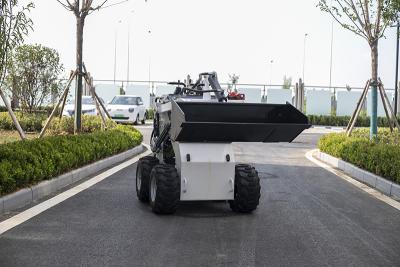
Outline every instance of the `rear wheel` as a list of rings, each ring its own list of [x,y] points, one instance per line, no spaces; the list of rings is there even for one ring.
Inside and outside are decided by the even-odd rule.
[[[158,214],[170,214],[174,213],[177,209],[180,199],[180,179],[178,173],[176,169],[173,165],[164,164],[160,164],[155,166],[151,172],[150,179],[150,205],[153,211]]]
[[[160,162],[157,158],[149,156],[145,156],[147,157],[140,158],[137,165],[136,176],[136,190],[138,199],[143,202],[148,202],[149,200],[149,190],[150,178],[150,174],[154,166],[158,164]]]
[[[140,120],[139,118],[139,114],[138,114],[135,121],[134,120],[134,125],[138,125]]]
[[[147,117],[147,112],[146,112],[143,117],[143,120],[141,120],[141,124],[144,125]]]
[[[234,200],[230,201],[229,202],[231,209],[236,212],[249,213],[256,209],[259,203],[260,193],[261,188],[260,185],[260,180],[257,172],[254,167],[246,164],[240,164],[235,166],[235,181],[234,196]]]

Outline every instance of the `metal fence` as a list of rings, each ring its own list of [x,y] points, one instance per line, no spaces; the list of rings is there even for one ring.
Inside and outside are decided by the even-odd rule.
[[[337,116],[351,115],[364,88],[360,87],[327,86],[315,85],[304,85],[304,110],[306,114],[311,115],[339,115]],[[142,97],[147,107],[153,107],[153,96],[159,96],[172,93],[176,87],[168,85],[168,81],[146,81],[106,80],[99,79],[94,81],[97,94],[107,102],[111,101],[114,96],[120,94],[124,94],[137,95]],[[290,89],[282,89],[282,85],[270,84],[255,84],[247,83],[231,85],[222,82],[221,85],[225,90],[229,86],[246,95],[246,101],[253,103],[284,103],[288,102],[295,105],[295,85],[291,86]],[[394,102],[394,88],[386,88],[389,98]],[[381,101],[378,102],[378,116],[384,116],[384,112]],[[73,99],[75,93],[74,82],[71,87],[69,99]],[[367,98],[367,103],[363,106],[364,112],[369,113],[369,98]],[[88,94],[89,90],[84,90],[85,94]]]

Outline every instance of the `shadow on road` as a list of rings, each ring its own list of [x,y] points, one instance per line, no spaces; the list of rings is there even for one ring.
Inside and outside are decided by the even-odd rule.
[[[209,218],[226,217],[230,217],[244,215],[232,212],[227,201],[204,201],[202,202],[181,202],[175,216],[181,217],[196,218]]]

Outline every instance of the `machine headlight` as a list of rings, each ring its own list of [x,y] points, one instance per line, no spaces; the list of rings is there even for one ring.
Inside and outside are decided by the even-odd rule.
[[[134,108],[129,108],[128,112],[129,111],[131,113],[135,112],[134,111]]]

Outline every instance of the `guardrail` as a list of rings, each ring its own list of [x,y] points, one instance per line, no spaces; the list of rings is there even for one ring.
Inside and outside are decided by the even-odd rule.
[[[289,91],[282,90],[283,85],[277,84],[247,83],[239,83],[234,85],[226,83],[221,83],[222,88],[227,88],[230,86],[246,94],[248,102],[271,103],[285,103],[287,100],[300,109],[298,103],[302,103],[302,107],[304,112],[311,115],[351,115],[355,108],[358,97],[364,88],[357,86],[349,87],[343,86],[305,85],[304,86],[304,101],[299,102],[296,98],[296,89],[295,85],[290,86],[291,94],[286,93]],[[173,92],[174,87],[168,85],[168,81],[156,80],[147,81],[143,80],[124,80],[96,79],[94,82],[98,95],[103,98],[106,102],[111,100],[113,96],[123,93],[140,95],[148,106],[152,106],[152,96],[157,96]],[[386,88],[388,93],[392,98],[394,103],[394,88]],[[384,109],[378,110],[379,115],[384,116]],[[367,102],[362,109],[368,113]],[[71,94],[70,99],[72,99],[75,91],[71,89]]]

